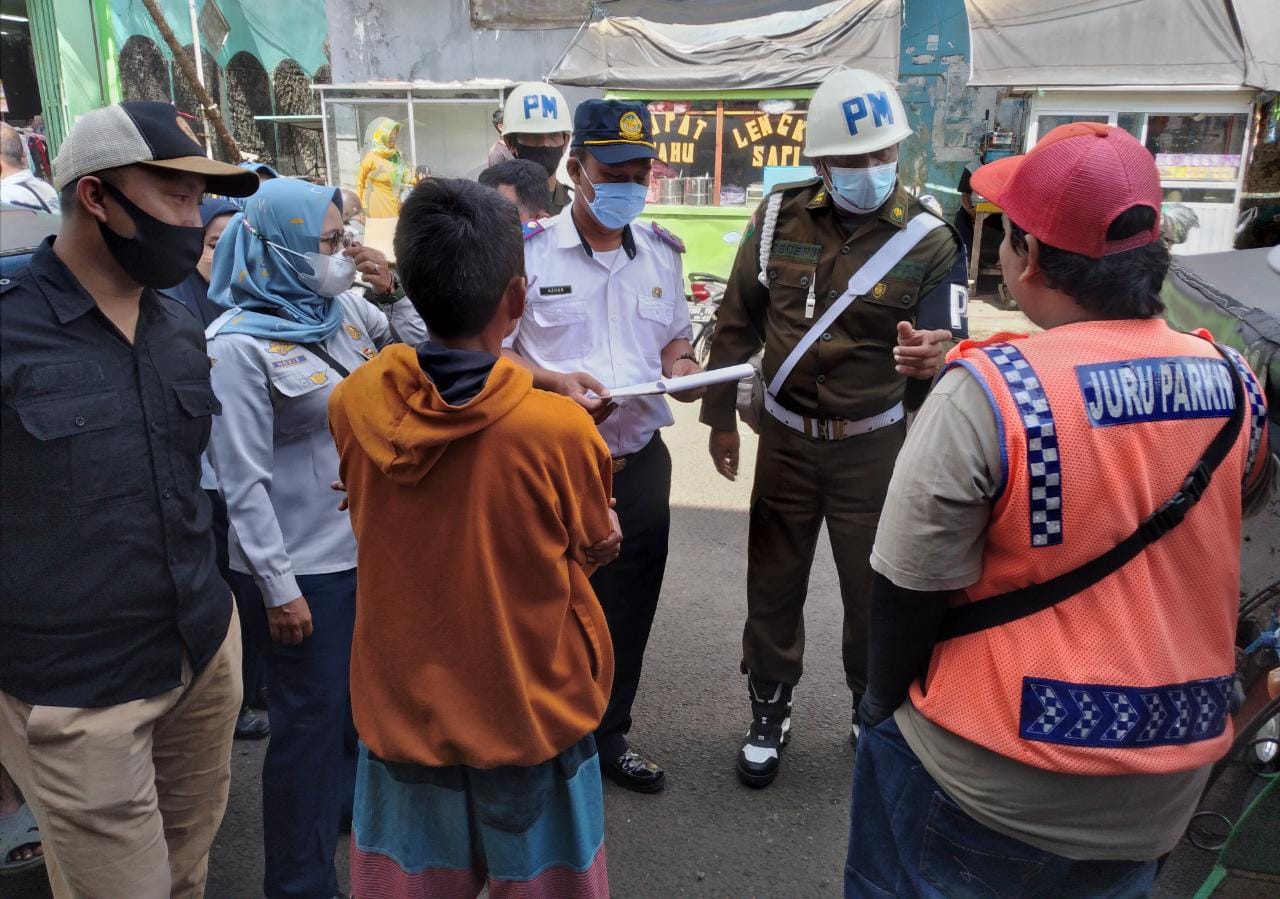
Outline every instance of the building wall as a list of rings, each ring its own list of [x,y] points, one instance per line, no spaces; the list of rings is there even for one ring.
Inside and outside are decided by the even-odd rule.
[[[904,3],[899,80],[899,90],[915,133],[900,148],[900,176],[909,187],[936,197],[949,215],[960,205],[956,189],[965,165],[977,158],[977,148],[984,133],[1000,127],[1022,134],[1026,108],[1023,100],[1006,98],[1000,88],[966,88],[970,71],[968,21],[963,0],[908,0]]]
[[[332,60],[335,83],[393,80],[451,81],[478,78],[505,78],[513,81],[540,80],[551,70],[575,34],[577,29],[475,29],[471,23],[471,0],[327,0]]]

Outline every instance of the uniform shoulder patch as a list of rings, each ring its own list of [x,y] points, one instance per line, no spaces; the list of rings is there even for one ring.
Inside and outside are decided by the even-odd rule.
[[[672,247],[679,253],[683,253],[687,250],[684,243],[679,237],[655,222],[649,223],[654,234],[665,243]]]
[[[533,220],[523,225],[522,232],[522,239],[528,240],[546,231],[547,229],[542,220]]]

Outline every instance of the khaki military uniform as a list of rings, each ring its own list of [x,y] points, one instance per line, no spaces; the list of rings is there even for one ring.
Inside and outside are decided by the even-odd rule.
[[[563,209],[571,204],[573,200],[573,194],[567,186],[557,181],[555,188],[551,196],[551,208],[547,210],[548,216],[557,216]]]
[[[743,669],[767,680],[795,685],[801,677],[804,637],[803,606],[818,533],[825,520],[833,548],[844,607],[843,659],[848,685],[858,695],[866,689],[867,614],[871,577],[869,559],[888,482],[905,434],[904,421],[844,440],[823,440],[792,429],[766,412],[763,417],[751,507],[748,555],[748,615],[743,642]],[[718,312],[709,369],[746,362],[764,345],[763,372],[767,384],[808,329],[843,292],[853,274],[913,217],[929,214],[900,186],[876,216],[856,222],[838,214],[819,179],[785,187],[764,271],[767,288],[760,280],[760,249],[767,199],[749,225]],[[776,397],[787,410],[813,420],[871,418],[905,401],[908,410],[920,406],[930,384],[897,375],[892,356],[898,322],[907,321],[922,329],[950,327],[957,336],[964,336],[965,260],[959,240],[951,228],[937,228],[925,236],[868,294],[858,298],[802,357]],[[735,384],[708,388],[700,420],[718,430],[736,429]]]

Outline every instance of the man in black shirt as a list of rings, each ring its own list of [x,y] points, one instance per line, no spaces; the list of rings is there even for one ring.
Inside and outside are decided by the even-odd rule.
[[[53,164],[64,216],[58,236],[38,248],[27,271],[0,282],[0,646],[0,756],[36,815],[55,897],[202,895],[208,851],[226,805],[232,730],[240,702],[240,642],[228,588],[217,574],[209,500],[199,487],[200,457],[219,406],[212,392],[201,322],[187,309],[155,295],[191,273],[203,247],[198,206],[205,189],[232,196],[248,195],[258,186],[254,173],[208,159],[171,104],[132,101],[93,111],[76,122]]]

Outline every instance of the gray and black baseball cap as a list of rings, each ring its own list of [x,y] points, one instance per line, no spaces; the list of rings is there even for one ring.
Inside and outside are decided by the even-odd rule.
[[[79,177],[121,166],[139,164],[172,171],[193,173],[205,177],[208,192],[234,197],[250,196],[259,188],[259,179],[255,173],[234,165],[207,158],[190,125],[172,104],[152,101],[128,101],[89,111],[75,122],[52,163],[53,183],[58,191]]]

